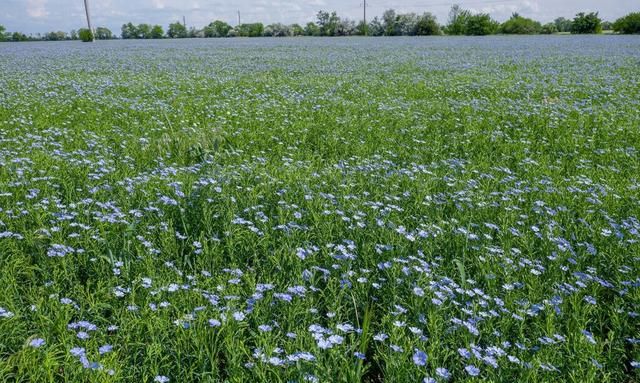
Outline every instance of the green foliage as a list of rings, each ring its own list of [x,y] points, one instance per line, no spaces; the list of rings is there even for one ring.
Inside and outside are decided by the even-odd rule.
[[[204,28],[204,37],[210,38],[215,37],[228,37],[229,32],[232,28],[232,26],[225,22],[220,20],[217,20],[212,22]]]
[[[614,22],[613,26],[613,30],[616,32],[626,34],[636,34],[640,33],[640,12],[634,12],[620,18]]]
[[[429,35],[439,35],[442,33],[439,25],[436,18],[433,14],[429,13],[425,13],[419,17],[416,27],[416,35],[424,36]]]
[[[97,27],[95,31],[95,38],[98,40],[108,40],[113,39],[113,33],[108,28],[104,27]]]
[[[28,41],[29,39],[29,37],[22,33],[18,32],[13,32],[11,35],[11,41],[18,42],[24,41]]]
[[[468,10],[463,9],[458,5],[453,5],[449,13],[449,21],[445,29],[446,33],[450,35],[471,35],[475,36],[488,35],[496,33],[501,25],[492,19],[489,14],[473,14]]]
[[[471,12],[467,10],[462,9],[459,5],[453,5],[449,13],[449,19],[445,32],[449,35],[462,35],[466,34],[468,20],[471,16]]]
[[[0,41],[4,41],[6,40],[5,35],[6,28],[2,25],[0,25]]]
[[[544,25],[543,25],[540,32],[542,34],[553,34],[559,32],[555,23],[548,23]]]
[[[397,13],[392,9],[388,9],[383,13],[381,25],[382,33],[387,36],[404,36],[427,35],[437,35],[441,33],[439,25],[434,15],[425,12],[422,16],[415,13],[407,13],[403,14]],[[381,28],[376,25],[372,25],[373,35],[379,35],[378,30]],[[379,19],[375,18],[373,24],[377,23]]]
[[[313,22],[310,22],[306,24],[304,31],[305,36],[321,36],[322,32],[320,28],[317,24]]]
[[[528,18],[525,18],[516,13],[514,13],[511,18],[502,24],[500,28],[500,32],[504,34],[537,34],[541,32],[542,28],[541,24],[538,22]]]
[[[144,24],[139,24],[136,29],[137,31],[137,38],[142,39],[150,39],[152,36],[151,32],[153,27],[149,24],[143,23]]]
[[[400,26],[398,22],[398,17],[394,9],[387,9],[383,14],[382,19],[382,23],[384,31],[384,36],[396,36],[401,34]]]
[[[560,17],[556,19],[555,18],[554,23],[558,32],[571,32],[572,28],[572,21],[563,17]]]
[[[466,23],[465,34],[473,36],[480,36],[494,34],[499,30],[499,24],[491,18],[489,14],[476,14],[468,17]]]
[[[586,14],[583,12],[577,14],[572,23],[571,30],[571,34],[597,34],[602,32],[601,20],[598,16],[598,12],[593,12]]]
[[[368,35],[371,36],[380,36],[384,35],[385,30],[384,29],[384,25],[381,19],[376,16],[371,21],[368,26]]]
[[[66,32],[60,31],[51,31],[53,32],[46,33],[44,37],[44,40],[53,41],[59,41],[66,40],[68,37]]]
[[[275,23],[267,26],[264,29],[263,35],[267,37],[282,37],[291,36],[291,31],[289,26],[279,23]]]
[[[298,24],[292,24],[290,27],[292,36],[303,36],[305,33],[304,28]]]
[[[82,28],[78,30],[78,34],[81,41],[86,42],[90,42],[94,41],[94,35],[92,31],[86,28]]]
[[[204,31],[196,28],[194,27],[190,27],[188,31],[188,37],[191,38],[201,38],[205,37],[204,35]]]
[[[264,30],[264,25],[261,23],[248,23],[246,24],[242,24],[236,27],[237,32],[238,36],[243,37],[259,37],[263,36]]]
[[[319,28],[321,36],[336,36],[338,27],[339,27],[340,19],[335,11],[330,13],[325,11],[320,10],[317,14],[317,24]]]
[[[123,25],[121,31],[121,37],[124,39],[160,39],[164,37],[164,33],[163,28],[159,25],[153,25],[143,23],[136,26],[130,22]]]
[[[154,25],[151,30],[150,34],[152,39],[162,39],[164,36],[164,31],[161,25]]]
[[[168,37],[173,38],[184,38],[188,37],[188,33],[186,28],[181,22],[170,23],[167,33]]]
[[[123,25],[121,29],[121,35],[122,39],[134,39],[138,38],[138,32],[137,27],[130,22],[128,23]]]

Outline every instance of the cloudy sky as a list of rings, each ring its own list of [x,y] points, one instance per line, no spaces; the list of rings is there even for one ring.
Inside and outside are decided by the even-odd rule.
[[[362,17],[362,0],[310,0],[304,1],[282,0],[95,0],[89,0],[95,26],[106,26],[119,34],[121,25],[126,22],[160,24],[164,26],[185,16],[188,26],[202,27],[215,19],[221,19],[233,25],[237,24],[237,10],[241,12],[242,22],[261,22],[305,23],[314,19],[318,10],[336,10],[340,16],[358,19]],[[393,8],[398,11],[423,12],[433,12],[441,23],[445,23],[450,5],[455,2],[469,9],[491,13],[500,22],[514,12],[546,22],[559,16],[570,17],[581,11],[598,11],[605,20],[613,20],[631,11],[640,11],[640,1],[635,0],[445,0],[368,0],[368,16],[381,15],[385,9]],[[85,24],[83,0],[0,0],[0,25],[4,25],[9,31],[22,31],[28,34],[59,30],[67,31],[81,27]]]

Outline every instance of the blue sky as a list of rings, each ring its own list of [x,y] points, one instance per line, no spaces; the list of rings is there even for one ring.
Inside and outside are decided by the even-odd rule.
[[[95,26],[106,26],[119,35],[121,24],[126,22],[160,24],[166,27],[169,23],[186,17],[188,26],[202,27],[215,19],[221,19],[235,25],[237,21],[237,11],[241,10],[242,22],[261,22],[305,23],[314,19],[317,10],[336,10],[340,16],[358,19],[362,17],[362,0],[314,0],[304,1],[282,0],[236,0],[232,1],[216,0],[90,0]],[[640,11],[640,1],[636,0],[460,0],[456,2],[469,9],[491,13],[493,17],[500,21],[505,20],[514,12],[546,22],[559,16],[570,17],[581,11],[598,11],[604,19],[611,20],[633,11]],[[69,31],[85,25],[83,0],[0,0],[0,24],[12,31],[18,30],[27,33],[40,33],[55,30]],[[433,12],[441,23],[445,23],[450,5],[456,1],[438,0],[368,0],[368,16],[381,15],[385,9],[392,8],[404,12]]]

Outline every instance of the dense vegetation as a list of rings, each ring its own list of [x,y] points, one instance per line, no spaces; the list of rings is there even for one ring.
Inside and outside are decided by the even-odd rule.
[[[508,20],[501,24],[491,18],[490,14],[475,14],[454,4],[450,12],[448,23],[441,26],[434,15],[428,12],[421,15],[414,13],[398,13],[392,9],[385,11],[381,18],[376,16],[367,24],[339,17],[336,12],[318,11],[316,22],[310,22],[304,26],[297,24],[288,25],[277,23],[265,25],[261,23],[241,24],[234,27],[224,21],[216,20],[200,29],[193,27],[189,28],[180,22],[171,23],[166,32],[161,25],[141,24],[135,25],[130,22],[122,25],[120,37],[124,39],[200,38],[236,37],[339,36],[423,36],[447,34],[454,35],[529,34],[551,34],[555,33],[594,34],[600,33],[604,30],[613,30],[618,33],[627,34],[640,33],[640,13],[632,13],[616,21],[614,29],[614,23],[604,22],[598,17],[598,13],[580,13],[572,20],[561,17],[545,25],[516,13]],[[68,34],[62,31],[51,32],[39,37],[27,36],[19,32],[9,33],[0,25],[0,41],[50,40],[48,41],[79,40],[79,34],[75,30]],[[95,38],[99,40],[109,40],[117,37],[107,28],[101,26],[94,31]]]
[[[500,27],[500,32],[504,34],[537,34],[542,32],[542,26],[539,22],[523,17],[516,13],[510,19],[503,23]]]
[[[95,36],[94,35],[92,31],[87,28],[83,28],[78,31],[78,33],[79,39],[84,42],[89,42],[94,41]]]
[[[602,21],[598,16],[598,12],[593,12],[588,14],[582,13],[577,14],[572,23],[571,28],[571,33],[576,34],[596,34],[602,32]]]
[[[548,382],[615,383],[640,381],[640,38],[574,37],[531,38],[277,39],[176,40],[90,44],[2,44],[0,48],[0,379],[7,382],[170,382],[424,382]]]
[[[631,13],[626,16],[616,20],[613,26],[614,31],[621,33],[628,34],[640,34],[640,12],[634,12],[636,13]]]

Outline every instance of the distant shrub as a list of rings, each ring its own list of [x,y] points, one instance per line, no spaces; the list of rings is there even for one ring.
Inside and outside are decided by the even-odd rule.
[[[506,34],[537,34],[541,32],[542,27],[540,23],[531,19],[523,17],[516,13],[514,13],[511,18],[502,24],[500,28],[500,32]]]
[[[588,14],[582,12],[577,14],[572,23],[571,28],[571,34],[597,34],[602,32],[602,21],[598,16],[598,12],[592,12]]]
[[[555,23],[548,23],[544,25],[543,25],[540,32],[542,34],[553,34],[558,32],[558,29]]]
[[[613,25],[613,30],[616,32],[626,34],[636,34],[640,33],[640,12],[634,12],[636,13],[631,13],[615,21]]]
[[[91,42],[94,40],[94,36],[91,30],[84,28],[83,28],[78,31],[78,35],[81,41],[86,42]]]
[[[465,30],[466,35],[478,36],[494,34],[499,30],[499,24],[491,18],[489,14],[476,14],[468,17]]]
[[[472,35],[477,36],[494,34],[500,29],[500,24],[491,18],[490,14],[472,14],[469,10],[461,9],[458,5],[454,5],[451,9],[449,15],[449,22],[446,28],[446,33],[450,35]]]
[[[425,13],[421,16],[420,16],[416,25],[416,35],[440,35],[441,33],[440,25],[439,25],[435,16],[430,13]]]

